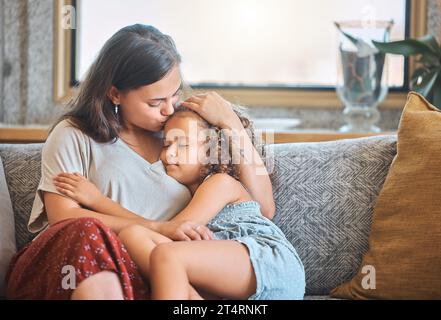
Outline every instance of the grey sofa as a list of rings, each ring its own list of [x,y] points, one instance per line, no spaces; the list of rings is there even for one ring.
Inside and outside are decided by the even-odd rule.
[[[368,248],[368,239],[374,205],[384,182],[390,165],[396,153],[396,136],[390,135],[315,143],[301,143],[270,145],[266,147],[268,169],[272,172],[271,176],[276,204],[276,214],[274,221],[283,231],[299,253],[305,267],[307,284],[305,299],[329,299],[328,294],[332,288],[350,279],[356,272],[363,255]],[[40,161],[42,144],[2,144],[0,148],[0,158],[3,163],[6,183],[12,206],[17,250],[21,248],[34,237],[27,230],[26,225],[40,177]]]

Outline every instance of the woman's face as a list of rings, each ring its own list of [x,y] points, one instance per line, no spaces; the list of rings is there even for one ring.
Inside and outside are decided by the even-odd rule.
[[[168,121],[164,128],[164,143],[160,158],[163,163],[168,175],[172,177],[179,182],[187,186],[193,185],[201,182],[201,170],[206,160],[207,145],[203,130],[202,131],[199,124],[200,118],[192,112],[179,112]]]
[[[175,106],[180,98],[182,83],[179,66],[175,66],[165,77],[155,83],[138,88],[119,95],[119,103],[120,107],[118,112],[120,113],[124,128],[129,129],[142,129],[154,132],[162,130],[169,116],[173,114]]]

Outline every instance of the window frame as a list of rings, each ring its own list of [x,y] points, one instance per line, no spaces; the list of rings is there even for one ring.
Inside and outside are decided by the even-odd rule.
[[[343,104],[338,97],[334,87],[298,87],[292,86],[282,87],[260,86],[262,87],[239,86],[232,87],[228,86],[207,85],[201,86],[191,86],[196,93],[210,91],[215,91],[231,102],[238,103],[249,107],[260,106],[270,107],[341,108]],[[56,0],[54,10],[54,101],[58,103],[64,103],[68,101],[76,94],[75,65],[75,51],[76,33],[75,29],[61,29],[61,22],[63,18],[61,14],[62,7],[68,5],[76,7],[76,0]],[[427,31],[427,0],[406,0],[406,19],[408,23],[405,32],[408,37],[415,38],[424,35]],[[405,58],[404,86],[400,88],[391,88],[385,100],[380,104],[380,108],[402,109],[407,98],[409,76],[415,69],[415,58]]]

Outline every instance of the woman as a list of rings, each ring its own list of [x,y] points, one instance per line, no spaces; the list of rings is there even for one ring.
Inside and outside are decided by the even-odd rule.
[[[171,38],[153,27],[138,24],[121,29],[106,42],[82,83],[78,97],[71,103],[72,110],[65,114],[51,132],[42,150],[42,173],[29,223],[29,229],[34,232],[44,231],[13,258],[7,278],[7,299],[147,299],[149,293],[146,283],[117,236],[120,231],[132,225],[144,226],[174,240],[191,240],[210,239],[211,235],[206,226],[200,226],[190,220],[180,221],[167,221],[186,206],[191,197],[188,189],[167,175],[159,158],[162,146],[160,135],[162,128],[178,102],[183,85],[179,69],[180,57]],[[104,214],[93,211],[62,195],[53,185],[52,178],[62,172],[79,172],[97,186],[101,192],[133,213],[122,214],[110,210]],[[249,139],[245,139],[241,156],[254,161],[240,161],[240,180],[259,204],[265,216],[272,218],[275,211],[270,180],[267,174],[261,175],[264,165]],[[182,103],[211,123],[222,128],[242,130],[242,124],[233,111],[230,104],[215,93],[191,97]],[[75,272],[75,284],[65,281],[72,267]],[[168,190],[159,194],[156,190]]]

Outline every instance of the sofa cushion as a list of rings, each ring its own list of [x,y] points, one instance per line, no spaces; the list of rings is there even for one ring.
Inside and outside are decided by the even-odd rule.
[[[0,144],[0,156],[3,162],[6,179],[8,186],[14,213],[16,234],[16,239],[17,249],[21,249],[26,244],[36,235],[29,232],[27,228],[28,221],[35,195],[35,192],[40,179],[41,149],[43,144]]]
[[[346,299],[441,299],[441,199],[439,190],[441,178],[441,110],[430,104],[422,95],[412,92],[410,93],[399,124],[397,152],[374,210],[372,229],[369,240],[369,249],[359,266],[359,271],[353,279],[332,291],[333,296]]]
[[[274,166],[272,177],[273,189],[276,205],[276,213],[274,221],[284,232],[296,249],[304,264],[306,275],[306,295],[328,295],[332,288],[350,279],[356,272],[363,255],[367,250],[373,208],[386,176],[392,160],[396,152],[396,135],[316,143],[279,144],[272,146],[272,152],[268,150]],[[269,160],[269,169],[273,166]]]
[[[0,297],[4,295],[4,281],[10,260],[16,251],[16,243],[15,236],[14,217],[10,197],[4,173],[2,161],[0,156]]]

